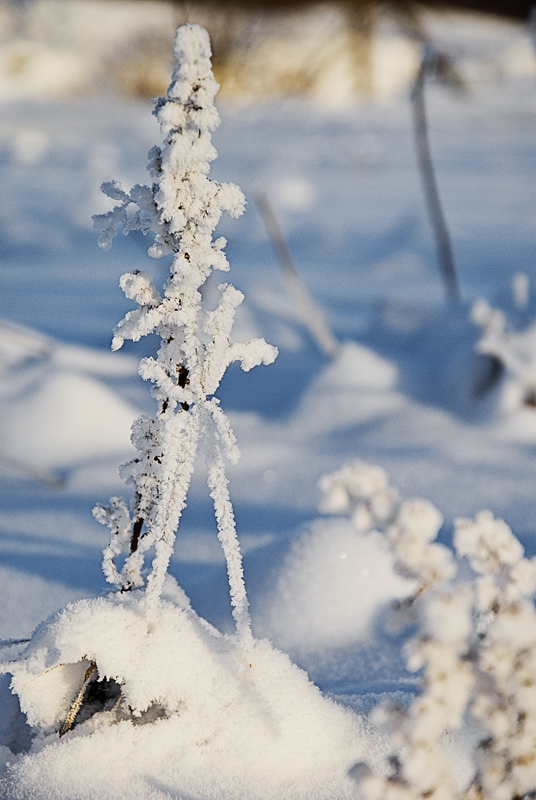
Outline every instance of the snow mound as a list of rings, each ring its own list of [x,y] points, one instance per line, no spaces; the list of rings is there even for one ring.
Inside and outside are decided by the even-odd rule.
[[[268,631],[278,645],[291,652],[303,653],[347,645],[367,637],[379,614],[393,599],[409,596],[414,584],[396,575],[392,556],[388,551],[380,534],[374,531],[366,536],[360,536],[348,520],[329,519],[316,524],[312,530],[300,538],[289,553],[279,577],[276,592],[267,616]]]
[[[39,467],[64,467],[94,456],[128,452],[130,430],[136,411],[113,391],[93,377],[59,370],[50,375],[39,369],[37,375],[33,371],[27,375],[28,380],[7,395],[0,398],[0,438],[5,452]]]
[[[44,469],[68,467],[91,458],[129,453],[130,428],[138,412],[99,378],[135,374],[132,360],[73,345],[62,345],[29,329],[0,323],[0,438],[3,457]]]
[[[354,714],[325,698],[298,667],[266,641],[252,640],[245,644],[234,637],[224,636],[195,614],[176,585],[169,579],[166,597],[152,614],[138,593],[120,594],[73,603],[41,626],[19,659],[3,668],[12,674],[12,685],[35,736],[31,751],[9,760],[3,787],[8,796],[63,799],[170,797],[333,798],[355,797],[355,785],[348,773],[355,761],[377,757],[381,749]],[[81,721],[61,738],[56,738],[89,671],[102,687],[115,686],[118,697],[84,720],[84,704],[80,712]]]
[[[337,356],[324,371],[319,380],[319,387],[354,388],[359,388],[371,390],[384,390],[393,388],[397,379],[397,370],[394,364],[378,355],[369,349],[354,342],[347,342],[341,347]]]
[[[305,424],[319,432],[326,432],[366,421],[383,415],[400,406],[402,400],[395,387],[398,379],[398,370],[393,363],[383,358],[368,348],[354,342],[347,342],[340,347],[336,356],[310,385],[296,414],[296,422],[298,426]]]

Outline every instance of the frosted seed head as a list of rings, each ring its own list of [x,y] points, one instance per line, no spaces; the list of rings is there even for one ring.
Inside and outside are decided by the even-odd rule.
[[[370,498],[370,510],[376,521],[383,523],[389,522],[392,518],[395,512],[396,506],[399,501],[398,492],[389,486],[388,488],[377,492]]]
[[[374,524],[374,520],[370,511],[364,503],[358,503],[352,515],[352,521],[355,528],[358,533],[363,533],[370,530]]]
[[[523,558],[513,565],[509,573],[509,580],[505,589],[508,601],[513,601],[518,598],[532,596],[536,590],[536,561],[534,558],[529,560]]]
[[[407,532],[411,531],[414,535],[423,541],[431,541],[436,538],[443,522],[443,518],[441,514],[433,504],[425,500],[415,499],[402,502],[396,520],[396,526],[401,532]]]
[[[181,64],[193,62],[203,63],[210,59],[212,54],[209,36],[206,30],[201,26],[197,24],[185,24],[178,28],[177,33],[175,37],[173,50],[176,60]]]
[[[468,557],[472,567],[476,571],[481,573],[496,572],[505,566],[510,566],[516,563],[523,557],[524,549],[519,541],[513,534],[510,528],[503,520],[494,518],[493,514],[488,510],[479,512],[474,520],[466,519],[455,519],[455,534],[454,539],[455,547],[459,554]]]
[[[376,493],[386,489],[388,485],[388,480],[385,471],[380,467],[376,465],[371,465],[364,462],[355,461],[349,463],[343,468],[345,477],[350,495],[356,499],[369,499]]]
[[[430,598],[424,605],[423,613],[425,630],[439,641],[446,644],[459,645],[463,647],[471,631],[471,624],[472,592],[466,587],[461,587],[456,591],[449,590]]]
[[[350,499],[346,487],[341,483],[332,481],[329,476],[325,476],[319,481],[319,486],[321,493],[321,498],[319,506],[320,512],[326,514],[342,514],[348,512],[350,505]]]
[[[484,612],[490,610],[495,605],[498,600],[499,594],[499,590],[495,580],[494,576],[488,574],[483,576],[476,581],[476,591],[477,607],[479,611]]]

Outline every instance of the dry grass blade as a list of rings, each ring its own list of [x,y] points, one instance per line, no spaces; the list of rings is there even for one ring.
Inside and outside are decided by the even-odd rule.
[[[60,738],[70,730],[82,705],[85,693],[90,680],[96,668],[96,663],[92,661],[86,671],[82,685],[75,699],[72,704],[68,715],[59,734]]]
[[[460,294],[457,273],[452,248],[450,236],[439,195],[429,143],[426,110],[424,99],[424,85],[426,77],[433,69],[441,65],[440,55],[429,49],[424,52],[419,71],[415,80],[411,96],[412,102],[414,129],[417,154],[428,213],[435,237],[439,264],[445,287],[447,298],[457,303],[460,299]]]
[[[2,320],[0,323],[0,340],[7,342],[20,348],[35,356],[42,357],[46,357],[51,356],[54,350],[54,343],[41,334]]]
[[[8,648],[13,646],[27,643],[32,640],[25,638],[23,639],[14,639],[0,640],[0,649],[4,648]]]
[[[307,327],[322,352],[330,358],[335,357],[339,348],[339,344],[332,333],[322,311],[312,297],[297,271],[265,189],[261,184],[257,183],[254,189],[256,203],[281,267],[285,281],[294,301],[302,321]]]
[[[63,488],[65,481],[61,478],[49,472],[34,466],[18,458],[0,452],[0,463],[21,473],[52,488],[57,489]]]

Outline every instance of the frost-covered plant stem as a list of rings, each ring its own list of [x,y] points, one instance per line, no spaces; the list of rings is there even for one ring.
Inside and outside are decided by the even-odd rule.
[[[245,372],[260,363],[271,364],[278,352],[261,339],[230,344],[230,338],[236,309],[244,296],[229,284],[219,285],[220,299],[215,310],[206,310],[201,290],[212,269],[229,270],[224,252],[225,240],[211,237],[223,211],[238,217],[243,211],[244,199],[239,187],[209,180],[209,164],[217,155],[211,143],[211,132],[220,122],[213,100],[219,87],[211,72],[209,35],[198,25],[185,25],[178,29],[174,51],[177,63],[166,98],[157,98],[155,110],[165,142],[150,152],[149,169],[154,181],[152,186],[136,186],[127,194],[116,181],[103,185],[103,191],[119,203],[112,211],[95,218],[95,224],[102,232],[98,243],[107,250],[120,229],[125,235],[134,230],[155,234],[148,252],[153,257],[171,256],[170,274],[161,296],[148,273],[137,271],[123,275],[120,284],[127,297],[139,304],[115,328],[112,349],[119,349],[127,338],[136,342],[143,336],[156,331],[162,339],[157,358],[143,358],[140,364],[139,375],[153,383],[152,393],[159,405],[155,417],[140,417],[133,425],[132,440],[138,455],[122,468],[122,476],[136,489],[131,509],[117,497],[106,507],[96,507],[95,516],[112,530],[111,542],[104,552],[103,567],[107,580],[123,590],[146,585],[148,603],[153,605],[160,597],[173,548],[177,526],[184,507],[200,442],[204,446],[210,494],[213,500],[219,536],[227,562],[233,612],[240,635],[249,632],[249,617],[240,553],[225,472],[225,459],[233,463],[240,457],[229,422],[214,395],[229,363],[239,360]],[[143,572],[145,556],[152,547],[155,553],[148,575]],[[125,551],[127,555],[120,570],[116,561]]]
[[[476,754],[477,773],[466,798],[485,798],[489,800],[507,800],[528,795],[536,790],[536,613],[533,600],[536,589],[536,559],[525,559],[522,546],[505,522],[484,511],[473,520],[461,519],[456,522],[455,545],[458,552],[469,558],[472,567],[479,577],[475,582],[475,604],[479,622],[477,645],[474,649],[474,665],[476,677],[476,691],[471,711],[486,732]]]
[[[376,720],[391,731],[393,744],[392,773],[386,777],[365,769],[355,770],[364,800],[422,800],[433,797],[443,800],[508,800],[530,796],[536,792],[536,612],[534,601],[536,590],[536,558],[526,560],[522,546],[506,523],[486,511],[480,512],[474,520],[462,519],[455,522],[454,546],[457,557],[467,557],[477,579],[463,582],[456,578],[455,554],[434,540],[442,522],[440,513],[427,501],[415,500],[400,503],[382,468],[355,461],[321,480],[323,510],[333,513],[350,512],[357,532],[364,535],[373,528],[382,529],[392,550],[397,571],[415,582],[416,590],[398,609],[399,622],[417,624],[417,633],[407,646],[407,663],[409,670],[422,670],[422,692],[407,710],[387,703],[376,712]],[[476,772],[468,788],[455,787],[440,742],[445,731],[457,728],[471,715],[481,729],[481,740],[476,751]]]
[[[454,586],[450,582],[456,570],[452,556],[445,546],[433,542],[442,523],[442,517],[432,504],[419,499],[401,503],[393,524],[386,530],[395,556],[395,569],[416,583],[416,593],[405,603],[404,615],[418,625],[418,633],[407,645],[407,666],[412,671],[422,670],[422,692],[407,711],[400,708],[387,706],[377,712],[376,721],[389,725],[393,731],[393,743],[404,754],[394,759],[396,768],[391,776],[385,777],[370,773],[364,779],[361,787],[366,800],[381,800],[385,798],[408,800],[431,797],[452,800],[457,796],[441,745],[444,730],[460,728],[474,681],[468,658],[472,593],[465,586]]]

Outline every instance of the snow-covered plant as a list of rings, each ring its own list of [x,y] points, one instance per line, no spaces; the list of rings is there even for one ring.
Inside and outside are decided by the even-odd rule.
[[[396,609],[395,622],[416,625],[418,630],[406,646],[407,667],[422,674],[421,693],[408,709],[385,702],[375,713],[375,721],[390,731],[392,738],[391,774],[382,775],[365,768],[356,770],[362,795],[368,800],[414,800],[431,797],[473,800],[510,800],[536,791],[536,612],[533,600],[536,593],[536,559],[525,559],[523,548],[506,523],[484,510],[474,520],[460,519],[455,522],[454,552],[434,541],[443,521],[433,504],[419,499],[394,503],[385,519],[371,512],[374,498],[388,492],[391,497],[396,496],[382,468],[353,461],[338,471],[321,479],[322,509],[331,513],[351,513],[357,532],[364,533],[372,527],[383,532],[395,558],[395,569],[415,582],[416,592]],[[455,784],[442,742],[445,732],[461,727],[468,718],[475,720],[481,733],[476,753],[475,774],[468,788]],[[468,559],[476,579],[461,580],[455,556]]]
[[[472,320],[482,328],[482,334],[477,344],[478,351],[495,359],[502,365],[517,388],[517,401],[519,405],[536,406],[536,325],[530,325],[524,330],[516,331],[509,328],[505,315],[501,310],[491,307],[487,301],[481,299],[474,304],[472,311]],[[521,297],[522,292],[526,293],[526,288],[519,279],[514,285],[514,293],[520,296],[516,299],[519,306],[526,305],[526,297]]]
[[[363,532],[391,521],[399,503],[398,492],[389,483],[387,474],[381,467],[356,460],[345,464],[341,469],[322,477],[319,484],[321,494],[320,511],[327,514],[349,514],[357,531]]]
[[[200,439],[204,444],[210,493],[214,503],[219,536],[227,561],[233,611],[239,631],[243,634],[250,628],[240,554],[225,473],[225,458],[234,463],[239,455],[231,428],[214,395],[229,363],[240,360],[243,371],[274,360],[278,351],[260,339],[231,345],[230,338],[235,311],[244,296],[230,284],[219,285],[220,299],[214,311],[206,308],[201,290],[212,270],[229,270],[223,236],[214,241],[212,235],[223,211],[237,217],[243,212],[244,198],[238,186],[209,180],[209,163],[217,156],[210,137],[220,120],[213,101],[218,88],[211,72],[209,35],[198,25],[185,25],[178,30],[174,50],[177,63],[166,97],[156,99],[155,112],[165,141],[150,152],[149,169],[154,181],[151,186],[136,186],[128,193],[115,181],[103,185],[103,191],[119,203],[111,212],[95,217],[95,226],[102,232],[98,243],[107,250],[119,230],[126,234],[134,230],[155,234],[148,251],[153,258],[171,256],[170,276],[160,295],[148,273],[137,271],[123,275],[120,284],[127,297],[139,304],[115,328],[112,349],[119,349],[127,338],[133,341],[156,331],[162,340],[157,358],[142,358],[139,375],[152,382],[158,408],[155,417],[141,417],[134,423],[132,439],[138,453],[121,471],[135,492],[131,510],[119,497],[94,511],[97,519],[111,528],[111,541],[104,553],[103,567],[107,580],[123,590],[146,585],[149,601],[160,597],[179,521],[185,503]],[[148,575],[143,572],[145,556],[152,547],[155,554]],[[117,564],[122,553],[127,555],[121,568]]]
[[[116,233],[138,230],[152,235],[148,254],[156,258],[170,256],[170,276],[160,293],[148,273],[136,270],[120,278],[126,296],[138,304],[116,327],[112,349],[156,331],[162,341],[156,358],[143,358],[139,373],[151,383],[157,407],[154,417],[142,416],[133,424],[132,439],[138,453],[121,471],[135,492],[130,506],[118,496],[94,511],[96,518],[111,528],[111,541],[104,551],[103,568],[106,578],[117,590],[104,597],[72,604],[39,627],[19,657],[1,667],[12,675],[12,688],[36,737],[65,735],[75,723],[92,722],[87,732],[113,721],[150,722],[179,714],[201,721],[237,700],[243,671],[252,667],[254,650],[239,546],[225,470],[225,459],[235,462],[239,454],[230,424],[214,395],[229,363],[239,360],[244,370],[274,361],[278,351],[260,339],[233,344],[230,340],[235,311],[244,296],[231,285],[221,284],[217,308],[207,308],[201,289],[213,269],[228,270],[223,237],[213,241],[213,231],[224,210],[237,217],[243,210],[244,198],[238,186],[210,181],[208,171],[216,152],[211,143],[211,132],[220,122],[213,102],[218,86],[211,73],[209,40],[206,31],[195,24],[179,28],[175,42],[176,66],[166,98],[157,98],[155,110],[165,141],[151,151],[149,167],[154,183],[126,191],[116,182],[104,184],[104,192],[118,203],[114,209],[95,218],[102,246],[108,249]],[[183,592],[167,574],[179,519],[183,511],[200,441],[204,446],[210,494],[213,500],[218,533],[227,563],[232,608],[238,636],[225,638],[195,614]],[[236,678],[225,682],[227,671]],[[152,550],[152,564],[144,564]]]
[[[467,658],[471,625],[471,592],[467,587],[454,585],[452,581],[456,568],[452,554],[446,547],[433,541],[442,525],[441,515],[431,503],[423,500],[411,500],[402,502],[394,522],[386,531],[395,556],[395,569],[416,582],[417,590],[402,609],[406,621],[417,623],[417,633],[406,646],[407,666],[411,671],[422,671],[422,692],[407,711],[399,707],[386,705],[376,712],[376,720],[392,727],[394,747],[401,751],[393,759],[394,771],[388,777],[370,774],[363,780],[362,789],[367,800],[378,800],[383,797],[416,798],[434,797],[447,799],[456,797],[451,772],[442,747],[444,731],[461,727],[474,679]]]
[[[454,587],[451,581],[456,571],[453,556],[446,547],[433,541],[442,525],[441,513],[430,503],[423,500],[399,500],[398,493],[389,483],[387,474],[381,467],[354,461],[324,478],[320,485],[323,496],[321,510],[341,513],[350,512],[357,531],[361,534],[373,528],[384,532],[395,557],[394,566],[399,573],[414,582],[416,592],[398,607],[398,616],[404,622],[417,623],[418,631],[407,647],[407,667],[413,671],[422,670],[422,693],[407,711],[398,706],[386,704],[376,711],[376,721],[390,728],[394,749],[392,774],[385,776],[365,770],[360,771],[360,788],[366,800],[408,800],[432,795],[447,799],[455,796],[447,762],[441,748],[441,739],[446,728],[460,727],[473,680],[470,667],[466,662],[470,624],[471,594],[465,587]]]
[[[536,788],[536,613],[534,603],[536,588],[536,559],[525,559],[522,546],[505,522],[484,511],[473,520],[461,519],[456,522],[455,545],[459,555],[466,556],[478,577],[475,582],[475,606],[478,634],[473,646],[473,662],[477,689],[470,709],[486,733],[478,749],[476,757],[477,774],[467,796],[491,800],[507,800],[533,793]]]

